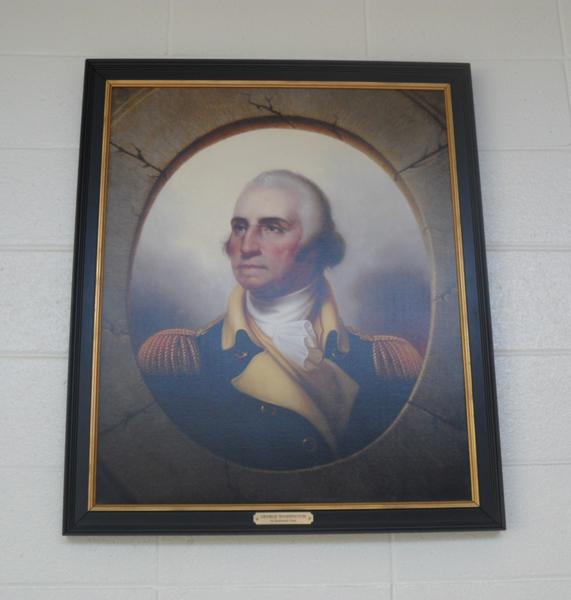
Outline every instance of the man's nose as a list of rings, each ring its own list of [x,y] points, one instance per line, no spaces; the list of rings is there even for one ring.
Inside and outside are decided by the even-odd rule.
[[[259,252],[260,248],[258,232],[255,228],[249,228],[245,233],[242,239],[240,249],[242,254],[248,255],[251,254],[255,254]]]

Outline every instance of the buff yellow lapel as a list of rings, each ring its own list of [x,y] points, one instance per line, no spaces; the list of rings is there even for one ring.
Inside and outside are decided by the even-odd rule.
[[[314,372],[305,372],[288,362],[245,312],[245,291],[238,286],[231,295],[222,333],[222,349],[227,350],[234,346],[237,330],[244,330],[252,341],[265,350],[250,360],[244,371],[232,380],[232,385],[241,392],[262,401],[293,411],[307,419],[320,433],[334,453],[337,447],[336,439],[342,432],[349,418],[359,387],[355,381],[330,360],[324,360],[322,366]],[[321,303],[321,309],[315,321],[317,332],[323,347],[328,334],[334,330],[338,333],[338,346],[341,351],[348,351],[348,336],[339,318],[331,291],[326,283],[325,295]]]

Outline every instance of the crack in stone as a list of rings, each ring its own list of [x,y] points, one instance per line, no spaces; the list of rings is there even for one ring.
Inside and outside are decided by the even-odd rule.
[[[129,422],[136,417],[144,412],[155,404],[155,401],[153,400],[141,408],[126,414],[120,421],[101,431],[99,435],[106,435],[117,429],[121,427],[126,427]]]
[[[258,110],[262,111],[266,111],[280,118],[292,128],[295,129],[296,125],[286,116],[273,106],[273,100],[271,96],[264,96],[265,104],[253,101],[250,95],[247,95],[248,103],[253,106]]]
[[[288,124],[292,128],[296,129],[297,125],[287,116],[274,107],[272,96],[264,96],[265,104],[260,103],[252,100],[250,95],[246,94],[249,104],[255,107],[257,110],[266,111],[276,116]],[[344,139],[342,132],[338,126],[338,115],[334,114],[332,122],[323,122],[332,133],[340,140]]]
[[[446,143],[442,145],[447,145],[448,139],[448,131],[446,127],[447,126],[442,126],[441,129],[439,136],[440,138],[446,140]]]
[[[143,209],[138,207],[135,203],[136,202],[132,199],[129,203],[130,208],[133,215],[133,216],[137,217],[137,218],[141,216]]]
[[[463,425],[458,425],[449,419],[440,415],[439,415],[423,406],[411,401],[409,404],[419,410],[427,414],[435,419],[440,422],[445,424],[450,427],[456,431],[464,433],[465,429]]]
[[[435,234],[446,235],[450,232],[449,231],[444,229],[427,225],[425,225],[421,230],[422,235],[429,234]]]
[[[139,148],[134,144],[132,144],[135,149],[135,152],[130,151],[116,143],[110,140],[110,145],[114,147],[118,152],[123,153],[137,160],[143,164],[144,168],[150,168],[156,171],[158,175],[162,175],[163,171],[148,161],[144,156],[140,148]]]
[[[437,108],[429,102],[424,98],[413,91],[400,90],[401,94],[402,94],[422,109],[428,114],[440,125],[445,128],[446,124],[445,117],[443,113]]]
[[[107,319],[102,319],[102,328],[110,333],[115,336],[129,336],[129,332],[123,329],[117,325],[113,322]]]
[[[426,162],[433,157],[448,147],[447,144],[439,144],[437,148],[433,151],[425,154],[418,159],[398,171],[395,178],[400,176],[403,173],[408,170],[420,167]]]
[[[343,140],[343,136],[338,128],[338,115],[334,114],[333,116],[334,118],[332,122],[331,123],[327,123],[328,127],[332,132],[339,140]]]
[[[456,288],[452,289],[452,290],[444,292],[433,297],[432,301],[435,302],[446,301],[451,298],[455,296],[457,292]]]

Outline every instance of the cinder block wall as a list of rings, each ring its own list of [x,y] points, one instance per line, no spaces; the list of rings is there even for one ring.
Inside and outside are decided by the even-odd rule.
[[[569,92],[571,73],[571,0],[284,0],[94,0],[0,1],[0,514],[0,598],[138,600],[236,599],[477,600],[545,598],[555,600],[571,598],[571,311],[571,124]],[[164,56],[468,61],[472,62],[483,187],[509,530],[504,533],[373,535],[241,538],[109,538],[63,539],[60,534],[66,383],[66,361],[83,61],[84,57],[160,57]]]

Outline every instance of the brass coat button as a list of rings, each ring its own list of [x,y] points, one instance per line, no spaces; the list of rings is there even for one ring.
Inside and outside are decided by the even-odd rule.
[[[260,411],[263,415],[274,416],[277,414],[277,408],[274,406],[269,405],[265,404],[260,404]]]
[[[248,357],[248,351],[238,351],[234,353],[234,357],[238,359],[239,360],[243,360]]]
[[[317,445],[316,440],[312,437],[305,437],[302,442],[302,444],[304,448],[307,452],[314,452],[316,449]]]

